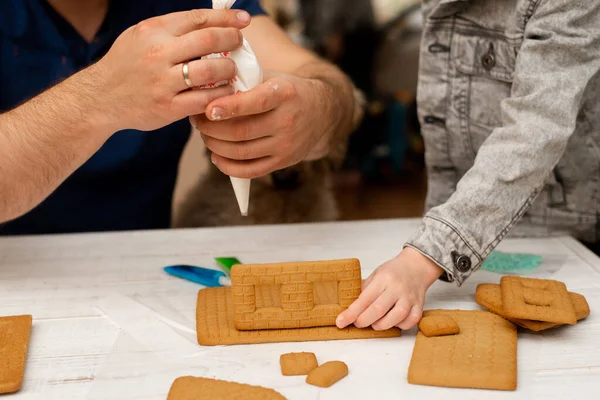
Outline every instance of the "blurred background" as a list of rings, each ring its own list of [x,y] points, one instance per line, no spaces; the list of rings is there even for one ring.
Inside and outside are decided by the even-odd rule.
[[[423,146],[416,114],[415,98],[417,81],[418,56],[421,27],[420,1],[413,0],[262,0],[264,8],[288,33],[296,42],[335,63],[351,77],[367,99],[364,119],[351,138],[344,168],[336,174],[334,189],[342,220],[353,220],[383,218],[405,218],[422,216],[426,187]],[[174,204],[175,211],[187,192],[196,182],[206,164],[198,161],[206,158],[204,147],[198,135],[193,135],[182,160]]]

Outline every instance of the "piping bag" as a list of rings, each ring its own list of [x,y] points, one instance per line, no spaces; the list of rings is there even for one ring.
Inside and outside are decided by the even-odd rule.
[[[231,83],[236,93],[249,91],[263,82],[263,72],[254,53],[251,48],[250,44],[244,38],[242,47],[237,50],[230,52],[209,55],[207,58],[230,58],[236,63],[236,76]],[[248,215],[251,180],[233,177],[230,177],[231,182],[241,214],[244,216]],[[213,9],[230,9],[237,0],[213,0]]]

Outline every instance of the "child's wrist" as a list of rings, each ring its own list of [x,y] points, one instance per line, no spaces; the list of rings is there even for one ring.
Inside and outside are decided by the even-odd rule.
[[[437,281],[444,272],[444,269],[439,266],[435,262],[418,251],[410,247],[406,247],[401,252],[400,256],[405,256],[408,263],[420,269],[425,273],[426,279],[429,287],[436,281]]]

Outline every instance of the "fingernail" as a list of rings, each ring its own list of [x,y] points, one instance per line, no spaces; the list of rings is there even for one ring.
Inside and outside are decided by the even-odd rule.
[[[237,19],[244,23],[249,23],[251,19],[250,15],[247,12],[241,11],[237,13]]]
[[[336,324],[338,327],[342,327],[343,318],[342,316],[338,316],[336,320]]]
[[[215,165],[217,165],[217,160],[214,154],[212,154],[211,157],[211,162]]]
[[[212,110],[211,115],[211,120],[216,121],[220,120],[223,116],[223,109],[216,107],[215,106]]]

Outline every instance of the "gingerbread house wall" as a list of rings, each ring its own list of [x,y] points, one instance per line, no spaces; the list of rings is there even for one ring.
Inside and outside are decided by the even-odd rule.
[[[329,261],[252,265],[240,265],[233,267],[231,277],[235,327],[240,330],[280,329],[325,326],[335,325],[336,316],[345,309],[361,294],[361,277],[360,262],[355,259]],[[257,287],[279,285],[281,297],[281,307],[257,308],[256,293]],[[321,282],[337,282],[337,304],[315,305],[314,284]]]

